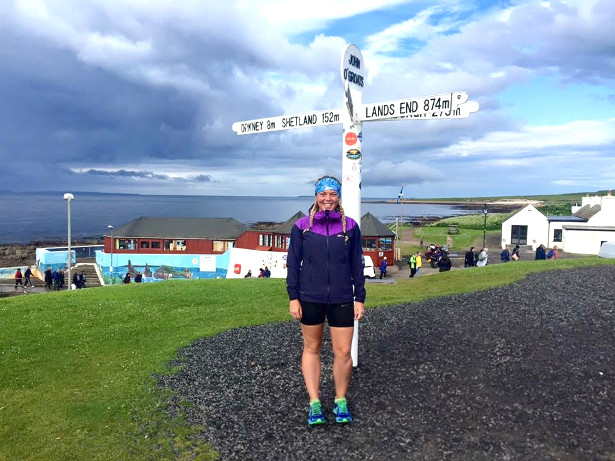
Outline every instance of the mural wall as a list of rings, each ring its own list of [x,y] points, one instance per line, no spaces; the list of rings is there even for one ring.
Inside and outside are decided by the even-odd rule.
[[[101,270],[105,284],[120,284],[128,272],[132,282],[137,273],[141,274],[143,282],[157,282],[172,279],[183,279],[244,278],[250,270],[252,277],[258,277],[261,268],[267,267],[270,271],[272,278],[286,278],[286,253],[231,248],[226,253],[215,255],[181,254],[113,254],[113,272],[110,271],[111,261],[111,255],[102,251],[96,251],[96,261]]]
[[[102,251],[96,251],[96,261],[106,284],[120,284],[125,277],[129,273],[132,281],[139,272],[143,282],[157,282],[172,279],[197,279],[226,278],[229,257],[227,252],[221,255],[170,254],[113,254],[111,262],[111,255]],[[113,272],[109,270],[112,261]]]

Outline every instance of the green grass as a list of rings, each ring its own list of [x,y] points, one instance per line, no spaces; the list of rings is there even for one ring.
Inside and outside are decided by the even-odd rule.
[[[480,213],[467,215],[458,216],[442,219],[422,227],[447,227],[450,225],[456,225],[468,229],[482,230],[485,226],[485,218],[481,211]],[[514,213],[487,213],[486,228],[488,230],[501,230],[502,223],[510,217]]]
[[[424,247],[432,243],[442,246],[448,244],[453,252],[457,252],[464,250],[472,246],[478,247],[482,246],[483,230],[472,229],[459,227],[459,234],[449,235],[446,227],[432,226],[425,226],[414,229],[404,231],[407,232],[413,232],[414,238],[418,241],[422,236]],[[419,246],[406,243],[400,245],[402,257],[404,257],[420,250]],[[499,234],[500,230],[488,230],[485,235],[492,235]]]
[[[35,459],[56,460],[79,459],[210,459],[215,455],[209,448],[194,441],[190,436],[196,428],[189,427],[180,417],[172,417],[165,411],[164,394],[155,385],[152,373],[168,373],[167,363],[176,356],[177,350],[198,338],[212,335],[230,328],[289,320],[284,280],[272,279],[201,280],[109,287],[6,298],[0,301],[0,460]],[[530,261],[496,265],[474,270],[463,270],[399,281],[395,284],[368,284],[368,307],[418,301],[432,297],[479,290],[516,281],[531,272],[600,264],[615,264],[614,260],[602,260],[595,257],[542,262]]]
[[[467,197],[451,197],[429,198],[422,198],[419,200],[427,202],[449,201],[484,202],[505,199],[516,199],[539,200],[546,204],[556,204],[580,202],[583,196],[588,195],[606,195],[608,191],[604,190],[602,191],[580,192],[560,194],[542,195],[526,195],[504,196]],[[406,197],[406,199],[410,200],[414,199],[411,197]]]

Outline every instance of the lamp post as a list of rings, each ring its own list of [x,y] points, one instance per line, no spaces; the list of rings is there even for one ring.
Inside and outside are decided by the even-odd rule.
[[[110,236],[111,240],[110,245],[110,264],[109,269],[111,280],[111,286],[113,283],[113,249],[114,245],[113,232],[114,227],[112,225],[108,225],[108,229],[110,230]]]
[[[68,210],[68,221],[67,225],[68,233],[68,254],[67,258],[68,276],[68,281],[67,285],[69,290],[73,287],[71,286],[72,282],[72,270],[71,265],[72,265],[71,242],[71,201],[75,198],[73,194],[69,193],[65,193],[63,197],[67,202]]]
[[[484,217],[483,237],[483,248],[487,247],[486,246],[486,225],[488,210],[487,204],[484,204],[482,211],[483,211]]]

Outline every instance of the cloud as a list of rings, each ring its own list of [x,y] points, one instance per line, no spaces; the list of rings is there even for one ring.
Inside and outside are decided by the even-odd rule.
[[[419,193],[455,195],[497,193],[513,187],[497,179],[488,181],[460,180],[487,174],[496,179],[523,165],[553,169],[552,180],[544,181],[537,172],[527,188],[566,187],[567,180],[591,185],[591,177],[573,176],[580,158],[599,173],[601,184],[614,178],[607,164],[613,149],[613,120],[609,118],[553,123],[547,117],[540,125],[529,125],[513,117],[500,97],[510,86],[525,83],[530,91],[533,77],[547,75],[566,86],[574,82],[611,88],[615,73],[610,28],[615,12],[608,0],[535,1],[501,2],[479,9],[474,2],[361,1],[300,4],[278,0],[213,2],[187,1],[17,0],[0,5],[2,17],[0,60],[0,156],[4,167],[3,188],[41,190],[70,187],[96,191],[132,190],[143,193],[156,192],[161,185],[173,185],[171,193],[259,194],[265,191],[285,195],[310,193],[310,180],[326,173],[341,175],[341,125],[238,137],[230,130],[233,121],[343,107],[339,69],[340,53],[346,43],[345,28],[356,18],[372,15],[380,21],[360,43],[369,72],[363,102],[382,101],[465,90],[480,104],[479,112],[460,120],[376,122],[363,124],[363,193],[378,196],[402,183],[415,185]],[[448,189],[428,187],[437,180]]]
[[[373,187],[378,186],[387,186],[401,184],[421,184],[441,180],[440,176],[437,170],[431,166],[410,160],[399,162],[388,160],[375,162],[369,168],[365,168],[365,185]]]
[[[272,25],[280,27],[284,30],[298,33],[316,29],[333,20],[345,18],[409,2],[406,0],[338,0],[334,2],[327,0],[314,0],[310,2],[290,2],[283,0],[274,0],[272,1],[262,1],[260,9],[262,14]],[[251,4],[249,1],[241,1],[239,5]]]
[[[603,151],[610,152],[615,146],[615,119],[609,119],[604,121],[578,121],[555,126],[527,126],[515,131],[494,131],[477,140],[466,140],[441,150],[437,156],[477,156],[502,157],[516,157],[520,155],[531,157],[540,156],[543,152],[550,156],[555,151],[560,158],[571,155],[573,159],[583,150],[597,152]]]
[[[209,175],[205,175],[201,174],[197,175],[190,174],[182,176],[174,176],[162,173],[155,173],[151,171],[146,171],[126,170],[122,169],[116,170],[107,170],[90,169],[86,170],[74,171],[72,172],[79,175],[85,175],[100,176],[112,178],[128,178],[138,180],[144,179],[149,180],[174,181],[181,182],[192,182],[205,183],[212,182],[212,177]]]
[[[156,174],[149,171],[130,171],[121,169],[113,171],[105,171],[101,170],[89,169],[90,170],[74,172],[77,174],[82,174],[100,176],[107,176],[112,178],[117,177],[131,178],[142,179],[152,179],[167,180],[171,179],[169,175],[163,174]]]

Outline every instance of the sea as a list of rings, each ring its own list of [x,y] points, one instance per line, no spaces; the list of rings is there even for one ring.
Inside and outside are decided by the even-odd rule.
[[[234,218],[248,226],[260,222],[284,222],[299,211],[307,213],[314,197],[198,196],[115,194],[74,192],[75,199],[71,201],[71,240],[97,238],[109,234],[108,225],[117,229],[132,220],[141,216],[158,217],[209,217]],[[11,244],[53,241],[63,241],[67,239],[68,219],[68,206],[61,192],[26,193],[0,192],[0,244]],[[364,198],[361,207],[361,214],[371,213],[384,223],[395,222],[400,216],[403,222],[426,218],[439,218],[467,214],[476,212],[456,206],[435,204],[398,204],[390,199]]]

